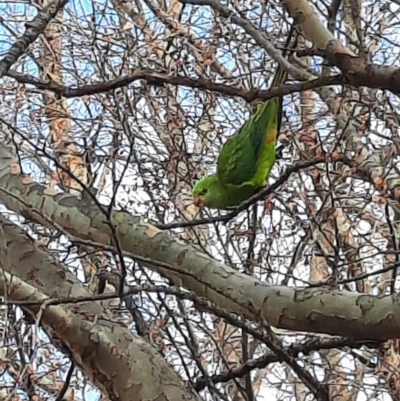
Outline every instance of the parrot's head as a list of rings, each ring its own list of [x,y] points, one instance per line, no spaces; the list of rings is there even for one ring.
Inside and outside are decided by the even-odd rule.
[[[203,178],[196,183],[193,189],[194,204],[201,208],[205,206],[217,208],[223,208],[226,204],[226,192],[224,188],[219,181],[217,175],[211,175]]]

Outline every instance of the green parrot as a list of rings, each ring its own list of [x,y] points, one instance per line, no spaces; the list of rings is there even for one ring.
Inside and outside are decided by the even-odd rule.
[[[257,192],[262,186],[266,185],[269,174],[275,160],[276,152],[276,142],[280,129],[282,117],[282,97],[270,99],[261,105],[245,124],[223,145],[217,163],[217,173],[203,178],[196,183],[193,189],[194,204],[199,207],[205,206],[218,209],[224,209],[237,206]],[[286,72],[279,66],[272,84],[272,88],[278,86],[286,80]],[[286,42],[285,49],[289,46],[294,29],[292,27]]]

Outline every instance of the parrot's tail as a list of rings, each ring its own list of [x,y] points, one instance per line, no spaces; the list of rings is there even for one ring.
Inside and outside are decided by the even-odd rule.
[[[275,74],[271,87],[276,87],[281,85],[286,81],[287,77],[287,72],[279,65]],[[286,56],[287,53],[291,43],[292,39],[296,32],[295,25],[296,24],[292,24],[288,35],[284,46],[284,50],[283,50],[281,55]],[[294,48],[296,45],[297,40],[297,36],[296,34],[296,39],[294,44],[293,45]]]

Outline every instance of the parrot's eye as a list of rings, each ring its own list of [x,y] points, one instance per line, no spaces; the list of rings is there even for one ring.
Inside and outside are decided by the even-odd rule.
[[[199,194],[201,196],[203,196],[207,194],[208,190],[207,188],[203,188]]]

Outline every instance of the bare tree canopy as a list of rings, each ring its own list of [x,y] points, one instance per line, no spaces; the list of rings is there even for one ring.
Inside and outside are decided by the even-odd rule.
[[[34,2],[0,1],[0,400],[98,400],[141,401],[202,400],[400,400],[400,276],[400,137],[399,125],[400,61],[400,1],[341,0],[146,0],[118,1],[40,0]],[[260,103],[283,96],[283,117],[276,147],[277,156],[266,186],[242,204],[227,211],[196,207],[191,191],[196,180],[214,172],[222,146],[254,113]],[[271,89],[272,80],[279,66],[288,74],[284,85]],[[285,41],[294,27],[296,38],[288,48]]]

